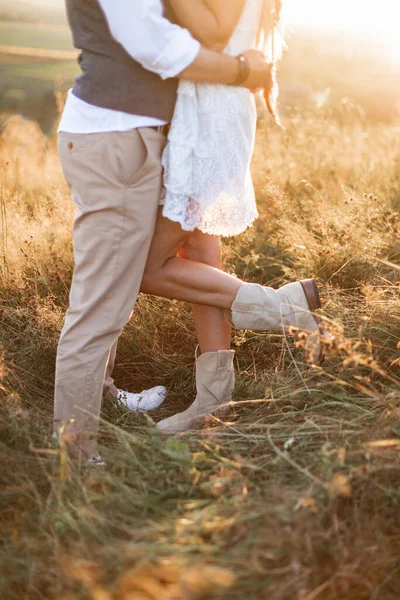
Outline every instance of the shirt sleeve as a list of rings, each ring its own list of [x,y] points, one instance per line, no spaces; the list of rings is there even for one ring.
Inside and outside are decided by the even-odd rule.
[[[188,31],[172,23],[164,17],[163,6],[161,0],[98,0],[107,19],[111,33],[133,59],[140,63],[144,68],[159,75],[164,79],[175,77],[187,68],[196,58],[200,49],[200,44],[191,35]]]

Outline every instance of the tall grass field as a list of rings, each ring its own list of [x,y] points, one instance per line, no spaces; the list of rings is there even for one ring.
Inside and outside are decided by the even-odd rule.
[[[0,600],[399,600],[400,591],[400,119],[396,108],[398,79],[393,67],[362,54],[343,52],[340,44],[293,37],[281,71],[283,131],[261,117],[253,166],[260,216],[253,229],[224,243],[225,269],[247,280],[276,287],[297,278],[316,277],[322,292],[321,316],[332,334],[324,363],[311,369],[304,364],[301,346],[275,333],[235,332],[237,383],[231,416],[225,421],[215,420],[199,433],[168,439],[159,438],[153,423],[187,407],[194,399],[194,353],[196,342],[189,306],[143,296],[119,343],[116,379],[119,388],[135,391],[161,383],[169,387],[167,401],[151,416],[130,413],[118,403],[104,402],[100,442],[107,469],[88,473],[79,471],[51,438],[53,382],[56,348],[66,309],[73,266],[71,231],[74,210],[56,153],[55,122],[49,124],[47,136],[37,123],[4,106],[0,138]],[[6,67],[7,78],[26,70],[37,83],[48,64],[35,61]],[[29,39],[22,35],[19,47],[69,51],[66,46],[38,44],[33,30]],[[48,83],[62,73],[65,63],[54,61]],[[4,37],[0,45],[17,45]],[[59,107],[64,95],[56,87]],[[19,89],[13,82],[6,91]]]

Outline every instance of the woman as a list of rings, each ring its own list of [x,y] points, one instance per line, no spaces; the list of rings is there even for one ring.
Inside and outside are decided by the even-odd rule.
[[[254,95],[244,88],[199,84],[181,81],[177,103],[163,159],[165,174],[165,190],[154,237],[142,285],[142,292],[150,294],[192,302],[194,321],[199,342],[196,364],[197,396],[195,403],[186,411],[158,424],[160,432],[172,434],[202,426],[205,415],[219,405],[230,401],[234,384],[233,353],[230,349],[231,327],[224,315],[224,309],[234,309],[240,289],[250,290],[250,284],[245,284],[221,271],[221,257],[220,236],[236,235],[246,230],[258,216],[250,170],[256,131],[256,111]],[[283,46],[278,33],[282,0],[209,0],[169,0],[179,24],[187,28],[204,44],[237,56],[249,48],[256,48],[262,45],[271,58],[271,77],[264,92],[267,105],[276,122],[275,104],[276,100],[275,63]],[[281,328],[283,315],[280,294],[273,290],[268,292],[276,304],[277,315],[273,323],[257,323],[252,320],[233,319],[235,325],[247,328]],[[290,284],[295,286],[308,317],[307,330],[318,331],[316,320],[307,312],[319,306],[314,284],[310,284],[315,300],[304,304],[303,289],[300,284]],[[250,295],[258,292],[253,288]]]

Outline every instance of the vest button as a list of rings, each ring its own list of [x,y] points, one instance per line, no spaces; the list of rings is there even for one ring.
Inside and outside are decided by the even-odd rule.
[[[72,142],[69,142],[68,144],[68,148],[71,149],[73,149],[74,146]]]

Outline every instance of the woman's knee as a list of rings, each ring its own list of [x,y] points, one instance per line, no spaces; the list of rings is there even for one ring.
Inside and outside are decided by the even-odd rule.
[[[145,294],[152,295],[160,295],[171,282],[171,274],[167,266],[172,257],[168,257],[163,260],[154,259],[154,257],[150,257],[146,266],[142,279],[140,291]]]
[[[220,237],[208,235],[200,232],[195,232],[186,242],[180,252],[180,256],[185,259],[198,262],[212,266],[216,268],[220,268],[222,259],[221,256],[221,248]]]
[[[146,266],[142,281],[141,290],[143,293],[156,295],[160,291],[160,287],[168,283],[169,277],[167,266],[170,260],[176,257],[188,234],[182,231],[179,225],[163,217],[160,210],[157,222],[156,227],[148,257]]]
[[[151,295],[155,293],[155,282],[160,281],[158,270],[152,268],[150,266],[146,267],[142,280],[140,291],[142,293]]]

